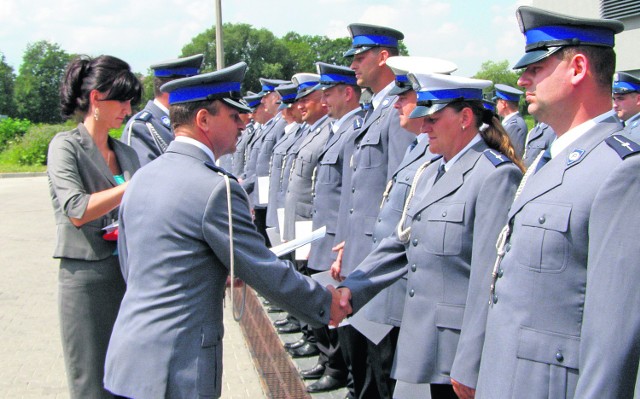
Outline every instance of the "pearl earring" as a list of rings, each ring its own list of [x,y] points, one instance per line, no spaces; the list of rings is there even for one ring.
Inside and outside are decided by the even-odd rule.
[[[93,116],[96,122],[97,121],[99,120],[100,113],[98,108],[96,108],[95,107]]]

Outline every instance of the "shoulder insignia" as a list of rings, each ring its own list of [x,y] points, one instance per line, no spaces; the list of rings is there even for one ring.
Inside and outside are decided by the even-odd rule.
[[[605,139],[605,141],[611,148],[617,152],[619,156],[623,159],[630,155],[640,152],[640,145],[635,142],[627,137],[620,135],[613,135]]]
[[[484,155],[488,158],[491,163],[496,167],[504,163],[511,162],[513,162],[508,157],[501,153],[495,150],[491,149],[487,149],[483,151]]]
[[[567,166],[569,166],[577,162],[581,159],[585,152],[583,149],[575,149],[568,155],[567,162]]]
[[[381,104],[381,107],[384,108],[388,107],[392,102],[392,98],[386,97]]]
[[[146,122],[150,120],[152,116],[152,114],[151,113],[147,111],[144,111],[135,116],[136,121],[137,120],[141,120]]]
[[[205,164],[208,168],[218,173],[218,174],[225,175],[234,180],[237,181],[237,179],[234,175],[222,168],[216,165],[210,161],[206,161]]]
[[[355,130],[359,129],[363,126],[363,122],[365,120],[361,117],[356,117],[354,120],[353,125],[353,129]]]
[[[161,120],[162,124],[169,128],[170,128],[171,124],[170,119],[168,116],[165,115],[161,117]]]

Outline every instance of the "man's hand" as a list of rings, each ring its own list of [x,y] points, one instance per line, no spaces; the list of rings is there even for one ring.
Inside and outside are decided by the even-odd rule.
[[[459,398],[462,399],[474,399],[476,390],[460,383],[452,378],[451,380],[454,391]]]
[[[332,264],[330,268],[330,272],[333,279],[339,282],[343,281],[345,279],[341,275],[341,268],[343,251],[345,243],[344,241],[337,245],[332,248],[332,252],[337,252],[337,256],[335,261]]]
[[[344,287],[337,289],[330,285],[326,287],[331,293],[332,297],[330,320],[329,325],[336,327],[339,325],[342,320],[352,313],[352,308],[350,303],[351,293],[349,289]]]

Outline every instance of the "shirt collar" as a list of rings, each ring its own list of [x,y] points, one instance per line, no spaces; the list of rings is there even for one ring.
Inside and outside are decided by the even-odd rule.
[[[337,120],[333,123],[332,130],[334,133],[338,131],[341,125],[350,117],[354,114],[360,111],[360,107],[356,107],[356,108],[342,116],[341,118]]]
[[[210,148],[209,148],[202,143],[190,137],[182,136],[176,136],[175,141],[181,142],[193,145],[199,148],[206,153],[213,163],[215,163],[215,158],[213,153]]]
[[[550,153],[552,158],[553,158],[581,137],[598,123],[614,115],[614,111],[610,110],[569,130],[557,138],[550,146]]]
[[[508,115],[503,118],[502,123],[504,125],[512,118],[519,113],[517,111]]]
[[[162,111],[168,115],[170,114],[169,109],[165,106],[159,101],[156,99],[154,99],[153,102],[155,105],[159,107]]]
[[[393,80],[383,89],[378,93],[376,93],[373,97],[371,102],[375,110],[382,102],[388,95],[389,91],[395,86],[395,80]]]

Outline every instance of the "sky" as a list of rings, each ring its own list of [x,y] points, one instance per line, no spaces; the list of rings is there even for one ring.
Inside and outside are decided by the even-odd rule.
[[[295,2],[268,0],[222,0],[222,22],[247,23],[256,28],[267,28],[279,38],[291,31],[311,35],[325,35],[331,38],[348,36],[347,26],[351,23],[367,23],[387,26],[403,31],[410,55],[434,57],[452,61],[458,65],[457,75],[472,76],[479,70],[482,63],[489,60],[497,62],[507,60],[511,66],[524,51],[524,40],[516,22],[515,11],[518,6],[531,4],[531,0],[304,0]],[[127,61],[135,72],[146,73],[149,65],[180,56],[182,47],[190,42],[192,38],[215,25],[215,0],[137,0],[0,0],[0,52],[17,75],[27,45],[42,40],[58,44],[65,52],[91,55],[110,54]]]

